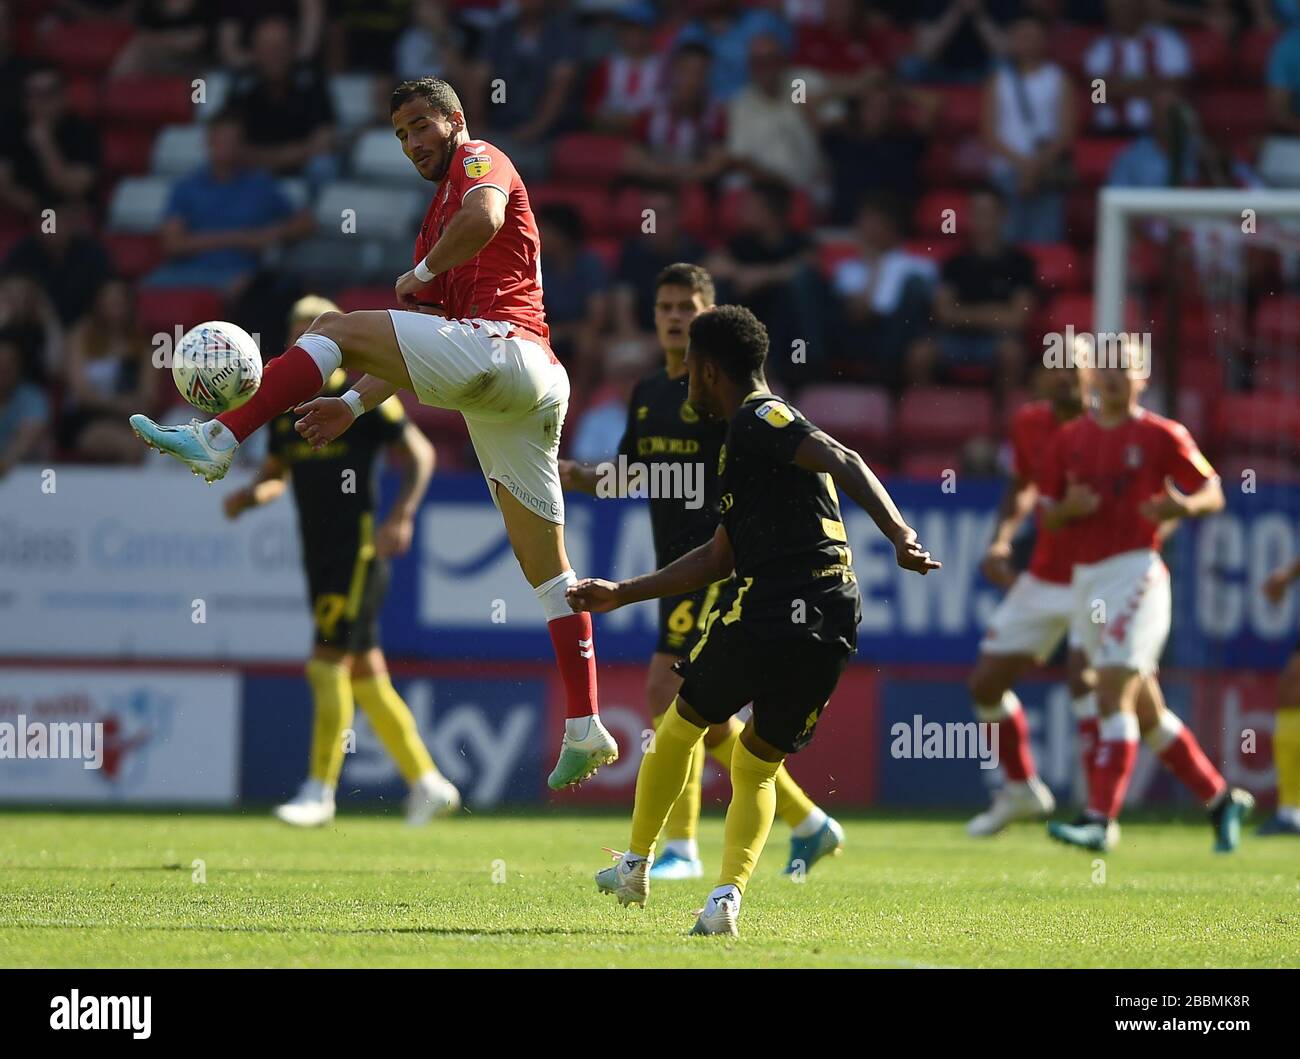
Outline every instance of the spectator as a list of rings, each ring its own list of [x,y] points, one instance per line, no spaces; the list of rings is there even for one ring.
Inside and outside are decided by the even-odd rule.
[[[681,222],[681,203],[677,191],[667,184],[645,186],[641,199],[641,231],[624,242],[616,271],[613,295],[613,314],[616,334],[626,337],[654,332],[653,302],[656,276],[667,266],[680,261],[695,262],[703,258],[706,249],[683,230]]]
[[[1106,185],[1118,187],[1156,188],[1190,184],[1196,181],[1198,149],[1195,133],[1180,112],[1183,105],[1174,96],[1164,95],[1156,99],[1154,117],[1148,133],[1138,138],[1114,158],[1108,176]],[[1181,169],[1176,181],[1172,153],[1175,148],[1175,126],[1182,122],[1182,135],[1178,137],[1182,159]]]
[[[591,400],[579,416],[570,451],[571,458],[583,463],[593,463],[616,458],[628,421],[628,406],[634,386],[649,368],[645,345],[635,338],[611,342],[604,367],[606,380],[593,394]]]
[[[815,365],[825,356],[821,327],[825,307],[813,243],[805,236],[792,230],[790,219],[792,196],[788,188],[774,181],[754,184],[744,197],[739,229],[722,250],[712,255],[708,266],[719,286],[719,301],[744,303],[767,326],[772,354],[768,373],[782,381],[809,381],[808,365]],[[798,360],[791,357],[795,350],[801,351]]]
[[[440,0],[415,0],[411,9],[411,21],[397,41],[395,67],[398,81],[412,80],[424,77],[437,77],[458,85],[463,79],[462,55],[466,45],[465,35],[458,25],[448,19],[445,3]]]
[[[628,150],[625,164],[627,172],[641,179],[682,183],[712,182],[724,172],[729,162],[723,143],[725,132],[725,113],[722,107],[710,99],[708,91],[708,72],[712,57],[704,46],[688,44],[679,49],[672,58],[667,81],[667,95],[642,116],[638,126],[639,142]]]
[[[1020,242],[1058,242],[1064,237],[1064,188],[1070,178],[1070,157],[1075,131],[1074,102],[1071,87],[1063,68],[1047,59],[1048,39],[1046,23],[1037,15],[1025,15],[1012,24],[1008,32],[1008,62],[1000,66],[985,87],[982,124],[983,140],[990,154],[990,174],[1009,201],[1009,240]]]
[[[471,127],[484,124],[489,138],[505,150],[526,180],[545,179],[548,157],[546,141],[574,120],[574,87],[578,71],[580,33],[576,23],[555,0],[518,0],[517,13],[499,23],[486,41],[483,58],[475,68],[474,91],[470,93]]]
[[[209,56],[211,40],[211,18],[205,0],[144,0],[134,14],[136,31],[117,57],[112,70],[114,76],[145,74],[174,75],[189,77],[201,71]]]
[[[857,218],[858,255],[839,262],[832,272],[831,287],[838,300],[842,326],[836,328],[834,355],[850,377],[899,384],[906,351],[918,337],[927,318],[937,271],[932,260],[905,252],[899,218],[904,214],[896,202],[884,196],[869,196],[863,199]]]
[[[1092,108],[1094,129],[1099,132],[1125,134],[1139,133],[1149,129],[1152,118],[1152,98],[1160,92],[1175,89],[1192,73],[1190,51],[1176,31],[1148,22],[1149,0],[1106,0],[1107,31],[1088,48],[1084,58],[1084,69],[1087,77],[1104,81],[1105,102]]]
[[[251,165],[281,175],[302,174],[316,187],[337,176],[340,164],[334,150],[334,112],[328,86],[312,65],[295,59],[291,23],[284,18],[269,18],[257,23],[252,40],[252,65],[236,81],[232,88],[230,104],[240,113]]]
[[[1276,132],[1291,136],[1300,136],[1300,23],[1292,26],[1276,41],[1270,56],[1266,77],[1269,96],[1269,110],[1273,128]]]
[[[1020,12],[1020,0],[923,0],[918,8],[913,53],[903,64],[902,70],[911,80],[968,83],[980,80],[987,75],[993,62],[1004,55],[1006,47],[1004,27]]]
[[[52,301],[62,324],[71,325],[86,312],[99,287],[111,272],[108,255],[101,243],[91,234],[91,220],[89,208],[83,201],[71,200],[55,208],[52,225],[27,235],[14,247],[5,263],[6,270],[23,272],[36,278]]]
[[[117,463],[137,463],[143,451],[126,420],[134,412],[150,407],[154,399],[154,373],[151,343],[135,317],[133,291],[126,280],[117,277],[101,285],[90,312],[75,325],[69,335],[64,409],[60,424],[60,446],[79,459]]]
[[[420,66],[417,73],[398,75],[399,79],[447,75],[447,52],[460,47],[460,29],[448,17],[446,0],[390,0],[381,4],[371,0],[330,0],[327,36],[328,68],[335,71],[360,72],[378,76],[385,92],[391,91],[395,57],[401,57],[402,40],[414,31],[431,31],[434,36],[433,49],[414,49],[435,60],[441,51],[441,66]]]
[[[824,18],[818,22],[806,22],[799,25],[794,56],[795,65],[811,67],[830,77],[856,79],[868,72],[880,78],[888,66],[887,42],[869,26],[867,5],[860,0],[824,0]]]
[[[580,216],[571,206],[555,205],[539,209],[538,222],[544,257],[545,285],[545,309],[553,349],[574,376],[573,387],[578,392],[588,392],[601,376],[599,338],[605,330],[609,312],[608,301],[609,278],[599,257],[584,246],[585,234]]]
[[[295,43],[295,58],[304,62],[317,61],[320,57],[326,21],[326,0],[220,0],[221,18],[217,25],[217,44],[221,65],[235,69],[245,68],[254,62],[252,43],[256,27],[265,20],[275,18],[287,19],[290,23],[291,38]]]
[[[13,51],[13,11],[9,0],[0,0],[0,133],[13,122],[17,121],[21,114],[20,103],[26,78],[31,69],[29,61]]]
[[[19,345],[21,351],[22,375],[33,383],[43,384],[49,379],[57,376],[62,364],[64,349],[64,330],[54,305],[36,276],[21,272],[11,272],[0,278],[0,329]]]
[[[145,279],[152,286],[208,286],[234,293],[242,289],[257,268],[262,251],[307,234],[313,225],[308,211],[297,212],[269,174],[248,165],[241,121],[229,110],[214,118],[207,127],[208,159],[206,165],[179,181],[173,189],[160,233],[163,252],[169,260]]]
[[[823,142],[831,180],[830,221],[840,227],[853,223],[863,193],[887,193],[908,210],[922,186],[921,165],[941,104],[941,97],[915,88],[901,88],[887,82],[875,82],[865,85],[850,106],[845,122],[824,132]],[[904,104],[909,104],[914,117],[910,122],[902,116]]]
[[[70,112],[67,105],[62,74],[55,66],[43,66],[30,72],[23,83],[22,116],[0,132],[0,202],[32,219],[43,209],[61,200],[88,198],[95,190],[100,158],[99,137],[94,126]]]
[[[965,227],[969,235],[967,248],[943,264],[931,311],[939,330],[911,345],[905,370],[908,384],[927,385],[934,381],[936,369],[975,368],[990,371],[999,399],[1020,382],[1023,371],[1023,334],[1036,303],[1034,260],[1005,242],[1005,208],[1000,194],[992,185],[972,192],[965,212]]]
[[[825,197],[825,169],[811,114],[817,107],[810,101],[795,102],[783,43],[775,36],[760,34],[752,39],[750,51],[750,83],[731,99],[727,113],[727,152],[734,165],[738,165],[754,179],[779,181],[790,188],[801,188],[819,202]]]
[[[711,92],[715,100],[726,104],[744,88],[749,77],[752,41],[760,35],[775,38],[784,52],[793,46],[793,32],[783,17],[765,8],[742,9],[739,0],[692,0],[690,5],[696,18],[682,28],[674,43],[675,48],[685,44],[701,44],[710,49],[714,57],[711,73]]]
[[[46,395],[40,387],[24,379],[22,370],[23,354],[19,343],[12,335],[0,334],[0,478],[4,477],[15,465],[36,459],[43,454],[48,431],[49,405]]]
[[[630,132],[641,117],[659,101],[666,90],[672,92],[674,85],[671,77],[665,85],[663,58],[653,48],[653,28],[657,18],[654,8],[648,3],[636,0],[614,11],[619,27],[617,49],[599,64],[587,92],[593,102],[592,117],[596,127],[609,132]]]

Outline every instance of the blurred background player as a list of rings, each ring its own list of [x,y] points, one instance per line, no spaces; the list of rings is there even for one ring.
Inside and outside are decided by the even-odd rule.
[[[715,302],[715,288],[710,272],[698,265],[677,262],[661,271],[656,279],[654,309],[656,334],[666,365],[640,382],[630,396],[625,431],[617,451],[630,463],[679,463],[699,466],[704,484],[704,504],[693,509],[678,497],[651,497],[649,503],[657,566],[661,568],[712,539],[718,523],[719,459],[726,432],[726,421],[701,417],[687,401],[689,381],[685,360],[690,323]],[[743,725],[730,717],[726,722],[710,726],[694,751],[687,783],[665,822],[661,852],[651,869],[652,879],[694,879],[704,875],[696,838],[702,799],[702,778],[706,751],[729,773],[733,748]],[[719,582],[690,592],[659,599],[659,639],[647,671],[646,703],[657,726],[678,692],[682,679],[673,669],[694,648],[723,583]],[[817,860],[843,848],[843,832],[840,825],[812,802],[783,766],[776,776],[777,814],[793,828],[787,874],[809,870]],[[561,459],[560,470],[564,487],[596,495],[601,468]]]
[[[1144,682],[1154,679],[1170,627],[1172,606],[1168,571],[1159,553],[1160,524],[1166,520],[1201,517],[1221,511],[1226,504],[1218,476],[1183,426],[1139,406],[1149,366],[1143,353],[1129,345],[1117,364],[1092,368],[1098,404],[1095,412],[1062,426],[1048,451],[1040,480],[1044,527],[1061,533],[1061,545],[1075,561],[1072,639],[1081,645],[1096,673],[1100,740],[1090,769],[1088,806],[1076,823],[1049,822],[1049,834],[1061,842],[1106,851],[1118,842],[1117,819],[1136,763],[1140,731],[1139,704]],[[1173,711],[1160,710],[1163,729],[1147,741],[1161,744],[1160,755],[1194,789],[1209,813],[1217,851],[1230,852],[1238,845],[1241,822],[1254,804],[1251,794],[1228,786]]]
[[[769,344],[765,327],[743,306],[723,306],[699,314],[690,326],[687,358],[690,405],[702,416],[728,422],[722,457],[720,522],[711,540],[658,571],[617,583],[587,579],[570,589],[571,603],[605,612],[630,603],[698,590],[731,575],[700,639],[679,671],[684,680],[639,768],[629,848],[614,865],[596,874],[597,887],[625,904],[646,904],[657,836],[686,783],[696,750],[710,724],[724,723],[750,702],[753,714],[735,744],[731,760],[732,796],[726,819],[723,861],[718,881],[691,933],[736,935],[742,895],[768,837],[776,809],[775,778],[785,756],[806,746],[856,646],[861,600],[838,500],[837,485],[862,507],[895,547],[899,566],[923,574],[940,567],[921,546],[886,491],[859,456],[834,440],[769,391],[764,369]]]
[[[317,641],[306,667],[314,711],[308,778],[295,798],[274,810],[279,820],[299,826],[316,826],[331,822],[335,813],[335,790],[343,762],[345,733],[353,727],[354,705],[358,703],[410,789],[406,821],[417,826],[439,813],[454,811],[460,804],[458,789],[438,772],[419,734],[415,719],[391,682],[379,639],[378,618],[388,583],[387,560],[410,549],[416,514],[434,469],[435,451],[418,429],[405,418],[400,402],[394,396],[361,417],[352,429],[323,448],[314,448],[296,434],[292,413],[273,420],[268,454],[255,481],[225,497],[224,508],[229,519],[279,498],[291,478]],[[386,450],[402,467],[401,487],[384,521],[375,527],[377,457]],[[321,313],[338,310],[329,300],[310,295],[295,303],[290,320],[290,340],[294,342]],[[323,392],[337,395],[347,388],[347,374],[340,368],[331,376]]]
[[[1278,794],[1276,814],[1261,825],[1256,834],[1265,836],[1284,834],[1300,835],[1300,648],[1293,652],[1279,678],[1277,692],[1277,709],[1273,739],[1273,755]],[[1264,592],[1274,604],[1280,604],[1294,581],[1300,577],[1300,559],[1273,572],[1264,585]]]

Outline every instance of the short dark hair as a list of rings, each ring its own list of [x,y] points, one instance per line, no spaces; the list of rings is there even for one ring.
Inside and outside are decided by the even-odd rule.
[[[654,287],[656,293],[665,285],[681,286],[701,295],[707,306],[713,306],[715,299],[715,285],[711,274],[704,268],[695,264],[679,262],[670,265],[661,270],[656,277]]]
[[[412,98],[421,98],[445,116],[464,109],[457,93],[448,82],[437,78],[425,77],[400,83],[393,91],[390,101],[390,116]]]
[[[767,329],[748,308],[736,305],[722,305],[700,314],[691,322],[689,333],[690,348],[702,356],[715,362],[727,377],[737,384],[743,386],[762,373],[768,351],[769,341]]]

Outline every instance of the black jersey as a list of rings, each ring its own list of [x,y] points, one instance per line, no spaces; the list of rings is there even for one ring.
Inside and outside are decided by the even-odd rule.
[[[657,565],[662,567],[713,538],[718,521],[718,459],[726,429],[726,424],[702,419],[687,402],[689,380],[686,374],[671,379],[664,368],[639,382],[630,397],[627,424],[618,452],[630,463],[698,465],[702,483],[703,503],[691,508],[684,497],[660,497],[650,499],[650,510]]]
[[[750,393],[730,421],[721,460],[721,519],[733,548],[735,576],[717,605],[725,625],[739,620],[757,636],[807,638],[856,648],[856,627],[860,619],[860,598],[834,483],[829,475],[804,470],[792,462],[800,442],[818,429],[794,408],[768,393]]]
[[[272,420],[269,453],[290,467],[305,560],[310,565],[314,560],[340,558],[350,563],[362,543],[362,535],[377,504],[376,459],[382,449],[400,438],[407,422],[400,402],[394,397],[359,418],[341,436],[320,449],[314,449],[293,428],[298,416],[288,412]],[[323,390],[325,396],[337,396],[347,388],[346,379]]]

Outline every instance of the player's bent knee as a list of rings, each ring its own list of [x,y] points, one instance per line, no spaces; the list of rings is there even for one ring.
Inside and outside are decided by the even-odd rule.
[[[687,722],[698,727],[707,729],[709,726],[709,722],[698,714],[699,713],[678,695],[674,700],[676,704],[678,714]]]

